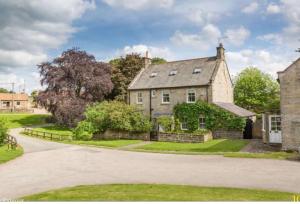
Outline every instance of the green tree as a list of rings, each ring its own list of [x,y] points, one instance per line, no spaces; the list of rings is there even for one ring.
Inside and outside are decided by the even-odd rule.
[[[37,107],[37,102],[38,92],[39,91],[35,90],[31,92],[31,96],[34,107]]]
[[[274,79],[268,74],[261,71],[255,67],[248,67],[238,74],[234,81],[234,100],[236,104],[246,109],[259,113],[271,111],[279,111],[279,85],[275,79]]]
[[[158,64],[163,64],[167,62],[165,59],[157,57],[153,58],[152,57],[151,63],[155,65]]]
[[[128,86],[141,69],[144,67],[144,59],[139,54],[133,53],[120,58],[114,59],[109,62],[112,67],[112,81],[114,85],[113,91],[112,92],[109,96],[108,98],[113,100],[114,99],[121,101],[126,101],[127,95],[127,90]]]
[[[0,93],[9,93],[9,91],[7,89],[3,88],[0,87]]]

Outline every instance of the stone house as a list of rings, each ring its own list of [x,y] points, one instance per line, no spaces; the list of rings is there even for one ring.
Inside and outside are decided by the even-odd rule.
[[[28,110],[29,106],[29,99],[27,94],[23,93],[0,93],[0,111],[9,111],[13,110],[13,109],[17,111],[22,110]]]
[[[278,74],[280,85],[280,93],[281,115],[281,128],[280,128],[282,135],[282,148],[285,150],[298,150],[300,146],[300,58],[299,58],[284,70],[285,71],[278,72]]]
[[[128,91],[128,99],[129,104],[133,104],[139,106],[144,113],[154,119],[162,115],[172,115],[173,108],[176,104],[185,102],[190,103],[194,103],[199,100],[214,104],[238,116],[250,118],[256,114],[237,106],[233,102],[233,86],[225,58],[225,50],[221,43],[217,49],[217,56],[168,62],[163,64],[153,65],[151,64],[151,60],[146,55],[145,62],[145,66],[134,79],[129,86]],[[199,126],[205,126],[205,118],[199,118]],[[182,124],[182,129],[184,129],[184,124]]]

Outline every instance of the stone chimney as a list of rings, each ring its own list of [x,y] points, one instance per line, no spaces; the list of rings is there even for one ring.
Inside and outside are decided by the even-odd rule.
[[[217,59],[225,60],[225,50],[222,43],[221,42],[217,48]]]
[[[149,58],[149,54],[147,50],[146,52],[146,56],[145,54],[144,60],[145,68],[147,68],[150,64],[151,66],[151,58]]]

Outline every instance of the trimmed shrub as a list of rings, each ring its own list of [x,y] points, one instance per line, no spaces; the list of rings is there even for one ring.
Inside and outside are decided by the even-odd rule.
[[[0,120],[0,145],[1,145],[3,144],[5,139],[7,135],[8,127],[7,129],[6,122],[4,120]]]
[[[80,134],[85,134],[89,136],[91,135],[89,134],[102,133],[108,129],[117,131],[140,132],[147,132],[151,130],[151,124],[148,118],[143,115],[137,108],[138,107],[128,105],[123,102],[113,101],[109,102],[105,101],[105,102],[95,104],[90,106],[86,109],[85,114],[86,119],[78,124],[78,125],[74,131],[74,138],[81,138]]]
[[[94,129],[91,123],[86,121],[81,121],[81,123],[80,121],[75,129],[74,128],[73,135],[73,139],[78,140],[91,140],[93,136]]]

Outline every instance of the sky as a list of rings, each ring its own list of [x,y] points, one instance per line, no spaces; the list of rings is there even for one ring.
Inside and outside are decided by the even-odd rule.
[[[42,62],[50,61],[61,54],[65,50],[75,47],[82,49],[95,56],[97,60],[107,62],[111,59],[135,52],[144,56],[146,51],[149,51],[151,57],[162,57],[169,61],[202,57],[214,56],[219,42],[222,42],[226,50],[226,59],[231,75],[235,76],[247,66],[255,66],[277,78],[277,71],[283,70],[300,56],[295,50],[300,47],[300,0],[294,0],[165,0],[65,0],[0,0],[0,87],[11,89],[9,85],[4,83],[16,83],[15,90],[20,91],[25,87],[27,94],[34,90],[41,89],[39,72],[36,65]]]

